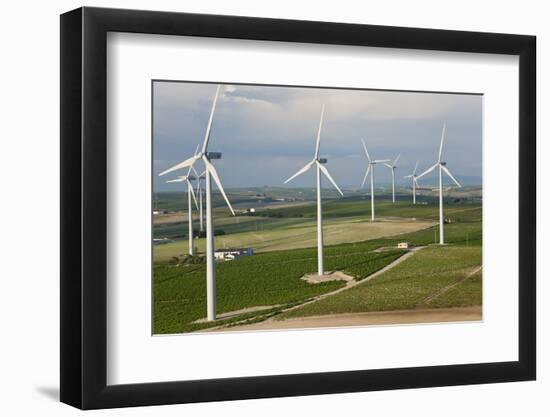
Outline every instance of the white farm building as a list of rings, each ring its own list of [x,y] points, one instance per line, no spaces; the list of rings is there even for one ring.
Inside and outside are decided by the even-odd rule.
[[[244,256],[250,256],[254,254],[253,248],[226,248],[222,249],[215,250],[215,260],[232,260],[237,259]]]

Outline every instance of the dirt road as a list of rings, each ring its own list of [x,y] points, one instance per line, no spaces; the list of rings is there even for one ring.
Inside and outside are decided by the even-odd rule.
[[[461,307],[451,308],[406,310],[382,312],[354,313],[320,316],[315,316],[291,319],[287,319],[283,321],[271,320],[253,324],[226,328],[221,328],[206,330],[219,332],[265,330],[288,329],[321,328],[325,328],[349,326],[362,326],[377,325],[433,323],[470,321],[478,321],[482,320],[482,306],[474,306],[472,307]]]

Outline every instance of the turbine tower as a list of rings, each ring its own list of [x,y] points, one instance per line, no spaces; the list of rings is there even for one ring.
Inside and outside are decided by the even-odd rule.
[[[417,161],[414,169],[412,173],[412,174],[406,176],[403,178],[412,178],[413,201],[413,205],[417,204],[416,203],[416,186],[418,185],[417,181],[417,177],[416,172],[418,167],[419,161]]]
[[[392,203],[395,203],[395,170],[397,167],[397,163],[400,157],[400,153],[396,158],[392,164],[385,163],[383,164],[391,169],[392,179]]]
[[[362,187],[363,187],[368,177],[370,172],[371,198],[371,221],[374,222],[375,220],[374,197],[374,166],[377,164],[390,162],[390,160],[371,160],[370,156],[365,143],[363,139],[362,142],[363,146],[368,162],[368,166],[362,183]]]
[[[444,171],[455,183],[458,187],[462,187],[459,183],[454,177],[446,166],[446,162],[442,161],[442,153],[444,140],[445,136],[446,124],[444,123],[442,131],[439,152],[438,159],[436,163],[421,174],[415,179],[419,179],[424,176],[433,171],[434,169],[439,168],[439,212],[440,234],[440,244],[444,244],[444,226],[443,203],[443,193],[442,176]]]
[[[202,180],[204,180],[206,171],[203,171],[200,175],[193,169],[194,171],[197,176],[197,190],[199,205],[199,212],[200,228],[200,232],[202,233],[204,229],[204,224],[203,203],[203,193]]]
[[[168,183],[173,183],[186,182],[187,184],[188,215],[188,226],[189,248],[189,255],[194,256],[193,233],[192,207],[192,200],[194,200],[195,206],[198,208],[196,197],[193,188],[192,181],[197,178],[189,174],[191,170],[190,168],[185,176],[180,176],[173,180],[165,181]]]
[[[343,193],[331,176],[327,168],[322,165],[327,163],[327,158],[319,158],[320,139],[324,114],[324,105],[322,105],[320,121],[318,129],[314,158],[298,171],[284,182],[285,184],[302,174],[306,172],[311,168],[315,166],[316,167],[317,189],[317,223],[318,257],[318,275],[320,276],[324,275],[323,254],[323,239],[322,216],[321,183],[321,172],[325,175],[343,197]]]
[[[207,318],[210,322],[216,319],[216,276],[214,250],[214,236],[212,210],[212,178],[217,185],[219,190],[233,215],[235,214],[221,183],[219,176],[211,160],[221,158],[222,154],[218,152],[208,152],[208,146],[214,113],[220,90],[220,85],[218,85],[214,98],[201,150],[194,156],[186,160],[181,162],[159,174],[162,175],[187,167],[192,167],[197,161],[202,160],[205,165],[206,195],[206,266],[207,300]]]

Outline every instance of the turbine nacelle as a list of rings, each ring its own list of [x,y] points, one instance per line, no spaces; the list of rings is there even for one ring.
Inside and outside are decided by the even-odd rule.
[[[328,161],[328,159],[326,158],[318,158],[317,161],[321,164],[326,164]]]
[[[206,157],[211,160],[214,159],[221,159],[222,157],[222,153],[220,152],[206,152]]]

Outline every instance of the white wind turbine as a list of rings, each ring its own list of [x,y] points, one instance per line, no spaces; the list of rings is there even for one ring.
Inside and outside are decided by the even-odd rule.
[[[213,102],[210,114],[201,151],[192,157],[166,170],[158,175],[164,175],[173,171],[188,167],[192,167],[196,162],[202,159],[205,165],[206,193],[206,270],[207,292],[207,319],[211,321],[216,319],[216,278],[214,250],[214,229],[212,213],[212,187],[211,180],[213,178],[233,215],[235,214],[221,183],[219,176],[214,166],[211,162],[211,159],[220,159],[222,155],[218,152],[208,152],[208,144],[210,137],[212,123],[216,105],[220,90],[220,86],[218,85]]]
[[[392,179],[392,203],[395,203],[395,170],[397,167],[397,163],[400,157],[400,153],[396,158],[392,164],[385,163],[383,164],[391,169]]]
[[[195,205],[198,209],[197,200],[193,188],[192,182],[197,178],[191,175],[191,168],[190,168],[185,176],[180,176],[173,180],[165,181],[168,183],[172,183],[187,182],[188,218],[188,226],[189,248],[189,254],[194,255],[193,229],[192,210],[192,200],[194,200]]]
[[[343,193],[331,176],[327,168],[322,165],[327,162],[327,158],[319,158],[320,139],[324,113],[324,104],[321,110],[321,116],[317,136],[315,153],[313,159],[297,172],[285,181],[285,184],[302,174],[306,172],[311,168],[315,166],[316,167],[317,183],[317,223],[318,257],[318,276],[324,275],[323,254],[323,239],[322,216],[321,187],[321,172],[325,175],[343,197]]]
[[[438,159],[438,161],[431,167],[415,178],[418,179],[417,180],[431,172],[435,169],[439,167],[439,206],[440,238],[440,244],[444,244],[444,226],[443,203],[443,192],[442,175],[444,171],[455,183],[458,187],[462,187],[459,183],[454,177],[446,166],[446,162],[442,161],[442,152],[445,135],[446,125],[444,122],[441,138]]]
[[[363,139],[362,141],[363,147],[368,161],[368,165],[362,184],[362,188],[368,178],[369,172],[371,176],[370,186],[371,184],[371,221],[374,222],[375,220],[374,197],[374,166],[377,164],[390,162],[390,160],[371,160],[370,156],[365,143]]]
[[[417,177],[416,172],[418,167],[419,161],[417,161],[414,169],[412,173],[412,174],[406,176],[403,178],[412,178],[413,201],[413,205],[416,204],[416,186],[418,185],[417,181]]]

